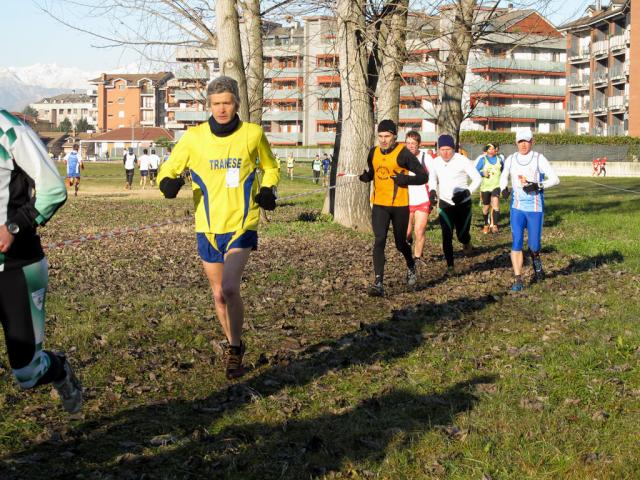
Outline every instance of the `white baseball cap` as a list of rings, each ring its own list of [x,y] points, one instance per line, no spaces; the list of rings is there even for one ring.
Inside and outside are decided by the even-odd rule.
[[[523,130],[518,130],[516,134],[516,143],[521,142],[519,141],[524,141],[531,142],[533,138],[533,134],[531,130],[529,129],[521,129]]]

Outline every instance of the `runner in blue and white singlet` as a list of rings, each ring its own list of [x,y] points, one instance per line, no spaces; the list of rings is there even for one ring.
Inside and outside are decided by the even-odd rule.
[[[77,196],[80,182],[80,171],[83,166],[83,161],[80,153],[78,144],[74,144],[71,152],[67,153],[64,159],[67,169],[67,178],[69,187],[74,187],[74,195]]]
[[[527,241],[534,268],[535,280],[540,281],[545,277],[540,256],[544,206],[544,189],[554,186],[559,183],[559,178],[544,155],[537,152],[532,151],[533,141],[533,134],[529,129],[517,132],[516,139],[518,151],[507,158],[500,179],[500,187],[503,197],[507,198],[509,193],[508,188],[509,181],[511,182],[513,193],[511,208],[512,251],[511,256],[515,277],[512,291],[522,291],[523,285],[521,276],[523,261],[524,230],[527,229]]]

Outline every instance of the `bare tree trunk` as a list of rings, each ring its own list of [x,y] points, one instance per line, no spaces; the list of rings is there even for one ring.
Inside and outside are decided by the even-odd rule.
[[[470,51],[474,43],[473,30],[474,13],[476,8],[476,0],[459,0],[447,15],[450,15],[452,24],[447,31],[447,36],[444,40],[448,53],[445,63],[444,76],[442,83],[443,91],[440,110],[438,117],[438,132],[451,134],[457,140],[459,136],[460,127],[464,117],[462,103],[464,86],[466,77],[467,65]]]
[[[350,228],[370,231],[370,218],[369,185],[358,182],[355,176],[360,174],[366,166],[366,158],[373,141],[373,117],[367,79],[367,53],[365,15],[365,0],[337,0],[337,10],[339,69],[341,84],[342,130],[338,169],[349,175],[338,177],[335,198],[335,221]]]
[[[249,104],[247,88],[247,82],[244,67],[240,36],[238,13],[237,13],[235,0],[217,0],[216,5],[218,52],[221,73],[233,78],[239,83],[240,103],[239,115],[242,120],[249,120]]]
[[[243,16],[247,33],[248,56],[247,75],[247,83],[249,114],[249,121],[260,125],[262,118],[263,99],[264,91],[264,69],[262,35],[262,20],[260,10],[260,0],[246,0],[242,3],[243,9]]]
[[[377,122],[388,118],[398,124],[399,118],[399,106],[402,68],[406,60],[406,33],[408,9],[408,0],[391,0],[384,8],[382,23],[379,33],[378,42],[381,55],[380,73],[377,88],[378,93],[377,110]]]

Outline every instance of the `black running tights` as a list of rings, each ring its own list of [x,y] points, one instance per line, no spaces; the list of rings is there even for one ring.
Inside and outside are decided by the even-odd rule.
[[[373,253],[373,259],[375,275],[381,279],[383,278],[385,262],[385,248],[388,230],[390,223],[392,224],[395,243],[396,248],[402,253],[409,268],[413,268],[415,264],[412,255],[411,247],[407,241],[406,234],[408,228],[409,214],[409,207],[393,207],[373,205],[372,212],[372,226],[375,238]]]

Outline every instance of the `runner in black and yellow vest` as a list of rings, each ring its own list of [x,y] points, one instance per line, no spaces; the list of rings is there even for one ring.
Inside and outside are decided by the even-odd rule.
[[[415,156],[406,149],[403,144],[397,143],[397,128],[392,120],[383,120],[378,127],[378,138],[379,146],[371,149],[367,158],[368,168],[358,178],[365,183],[373,181],[372,202],[372,226],[375,237],[373,257],[375,280],[368,293],[373,296],[382,296],[384,292],[383,282],[385,259],[384,252],[389,224],[393,225],[394,238],[396,247],[404,256],[408,267],[407,284],[412,287],[417,281],[414,261],[411,249],[406,237],[409,215],[408,185],[420,185],[428,182],[428,176]],[[410,170],[416,176],[408,176]]]

